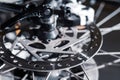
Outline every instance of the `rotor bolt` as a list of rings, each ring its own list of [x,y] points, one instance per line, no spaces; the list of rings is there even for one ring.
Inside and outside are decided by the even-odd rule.
[[[46,9],[44,12],[45,15],[50,15],[51,14],[51,10],[50,9]]]

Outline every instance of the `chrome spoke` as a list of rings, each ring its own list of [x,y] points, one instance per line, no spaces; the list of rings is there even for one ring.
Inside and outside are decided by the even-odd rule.
[[[26,80],[29,74],[25,74],[23,78],[20,80]]]
[[[101,13],[105,6],[105,3],[103,2],[101,2],[99,7],[96,12],[95,17],[96,21],[98,19]]]
[[[119,13],[120,13],[120,7],[116,9],[116,10],[111,13],[106,17],[99,22],[97,23],[97,27],[99,27],[106,22]]]
[[[2,68],[2,71],[0,71],[1,74],[4,74],[12,71],[16,69],[16,67],[8,67],[8,68],[4,70]]]

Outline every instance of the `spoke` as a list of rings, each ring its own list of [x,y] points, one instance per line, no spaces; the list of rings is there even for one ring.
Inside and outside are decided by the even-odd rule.
[[[117,24],[111,27],[107,28],[100,28],[100,31],[103,32],[115,31],[120,30],[120,23]]]
[[[103,36],[104,35],[105,35],[111,32],[116,30],[120,30],[119,26],[120,28],[120,23],[117,24],[109,28],[100,28],[100,30]],[[79,38],[83,40],[80,40],[85,42],[83,43],[88,43],[86,42],[90,41],[88,38],[89,33],[88,30],[82,30],[82,31],[84,34]],[[72,31],[68,31],[68,33],[72,33]],[[79,34],[79,31],[78,32]],[[81,31],[80,30],[80,32],[81,32]]]
[[[95,16],[97,21],[97,19],[98,19],[105,5],[105,3],[103,2],[101,3],[100,4],[100,5],[97,11],[96,12]]]
[[[104,35],[105,35],[113,31],[120,30],[120,23],[117,24],[111,27],[107,28],[100,28],[100,30],[103,36]],[[90,41],[86,38],[88,38],[88,34],[90,33],[86,32],[89,30],[82,30],[83,33],[85,33],[81,36],[82,40],[83,38],[85,42],[86,42]],[[68,32],[71,33],[71,31]],[[79,34],[79,31],[78,32]],[[81,32],[81,31],[80,30],[80,32]]]
[[[52,72],[49,72],[45,80],[49,80],[49,78]]]
[[[77,80],[82,79],[84,79],[78,75],[77,75],[69,70],[64,70],[67,72],[71,74],[71,76],[74,76]]]
[[[106,22],[119,13],[120,13],[120,7],[106,17],[98,23],[97,22],[97,27],[99,27]]]
[[[120,59],[120,56],[117,55],[120,55],[120,52],[108,52],[103,50],[99,50],[101,51],[104,52],[100,54],[106,54],[116,58]]]
[[[112,65],[120,62],[120,59],[117,59],[111,62],[105,63],[101,65],[100,65],[93,69],[93,68],[86,71],[88,73],[92,71],[102,69],[108,66],[112,66]],[[84,72],[79,72],[81,73],[76,73],[79,75],[84,74]]]
[[[99,28],[102,34],[104,34],[105,32],[117,31],[117,30],[120,30],[120,23],[117,24],[111,27],[108,28]],[[79,30],[78,33],[81,33],[82,32],[82,33],[86,33],[88,30]],[[72,31],[71,30],[68,30],[66,33],[72,33]],[[104,33],[103,32],[104,32]]]
[[[7,77],[13,79],[18,79],[19,80],[20,78],[21,77],[14,76],[7,74],[2,74],[0,73],[1,76]]]
[[[107,55],[120,55],[120,52],[105,52],[96,54],[97,56],[101,56],[104,55],[102,56]]]
[[[81,65],[82,68],[85,75],[88,80],[90,80],[87,73],[86,72],[85,67],[84,69],[84,65]]]
[[[36,73],[32,72],[32,76],[33,80],[37,80],[35,76],[35,74]]]
[[[111,66],[120,62],[120,59],[117,59],[111,62],[105,63],[96,67],[97,68],[92,68],[88,70],[86,70],[86,74],[87,73],[97,70],[102,69],[108,66]],[[73,75],[72,76],[76,75],[80,75],[85,74],[84,71],[76,73]],[[67,77],[63,77],[65,78],[69,78],[69,76],[65,76]]]
[[[120,23],[119,23],[114,26],[103,30],[103,32],[101,32],[103,36],[104,35],[105,35],[111,32],[116,30],[120,30]]]
[[[0,67],[0,70],[5,67],[6,64],[2,64]]]
[[[0,75],[4,76],[5,77],[11,78],[11,79],[15,78],[16,79],[20,79],[20,77],[9,75],[10,72],[16,69],[16,67],[12,67],[7,65],[8,64],[3,64],[0,68]]]
[[[16,69],[16,67],[6,67],[8,68],[3,68],[0,72],[0,74],[4,74],[12,71]]]
[[[28,74],[25,74],[23,78],[20,80],[26,80],[28,76]]]

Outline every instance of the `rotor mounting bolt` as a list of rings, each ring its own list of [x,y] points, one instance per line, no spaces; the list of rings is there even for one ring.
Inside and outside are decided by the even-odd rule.
[[[50,15],[51,14],[51,10],[50,9],[46,9],[44,12],[45,15]]]

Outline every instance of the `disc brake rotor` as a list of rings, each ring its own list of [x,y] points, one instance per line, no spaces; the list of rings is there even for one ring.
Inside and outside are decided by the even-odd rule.
[[[27,33],[27,34],[31,35],[31,32],[28,31],[33,31],[28,27],[32,25],[31,24],[27,25],[28,29],[27,31],[22,29],[16,30],[17,34],[20,32],[20,35],[16,35],[16,36],[15,40],[11,42],[10,38],[9,40],[8,38],[6,41],[5,36],[10,33],[15,33],[13,32],[5,32],[5,34],[0,35],[0,58],[4,61],[17,67],[29,70],[38,71],[46,71],[62,69],[70,67],[74,67],[81,64],[94,56],[101,46],[102,40],[100,32],[98,28],[92,23],[88,25],[87,24],[87,29],[85,29],[86,33],[81,33],[82,30],[77,29],[77,27],[73,27],[69,29],[63,28],[65,27],[59,28],[60,33],[61,31],[62,36],[53,40],[50,40],[49,43],[44,43],[40,40],[39,40],[37,36],[32,36],[35,38],[32,40],[27,38],[24,33],[28,32]],[[24,16],[19,17],[15,20],[13,20],[14,18],[11,20],[15,21],[8,25],[11,26],[11,29],[16,26],[14,25],[17,24],[16,22],[24,23],[26,20],[27,19],[31,17],[31,16],[26,17],[26,15]],[[25,28],[23,25],[21,26]],[[16,48],[18,48],[17,50],[16,52]],[[8,26],[3,26],[6,27]],[[32,17],[34,17],[33,15]],[[3,31],[5,31],[4,29]]]
[[[70,80],[68,79],[77,80],[87,80],[87,79],[86,75],[87,73],[88,77],[89,77],[89,80],[98,80],[98,78],[99,74],[97,69],[92,71],[89,69],[97,68],[97,66],[94,60],[92,59],[88,61],[83,64],[82,66],[84,66],[84,69],[83,71],[82,67],[80,65],[75,67],[66,69],[64,70],[60,70],[52,71],[48,73],[42,72],[38,72],[30,71],[19,69],[16,68],[11,71],[8,72],[6,71],[8,69],[6,68],[5,67],[4,65],[2,69],[1,67],[2,70],[6,69],[4,72],[3,70],[3,74],[1,71],[0,79],[7,80],[24,80],[22,79],[29,80],[35,80],[33,79],[40,80],[46,80],[44,79],[51,80]],[[84,71],[84,70],[87,71],[86,72],[86,73],[85,75]],[[95,76],[97,77],[94,77]]]

